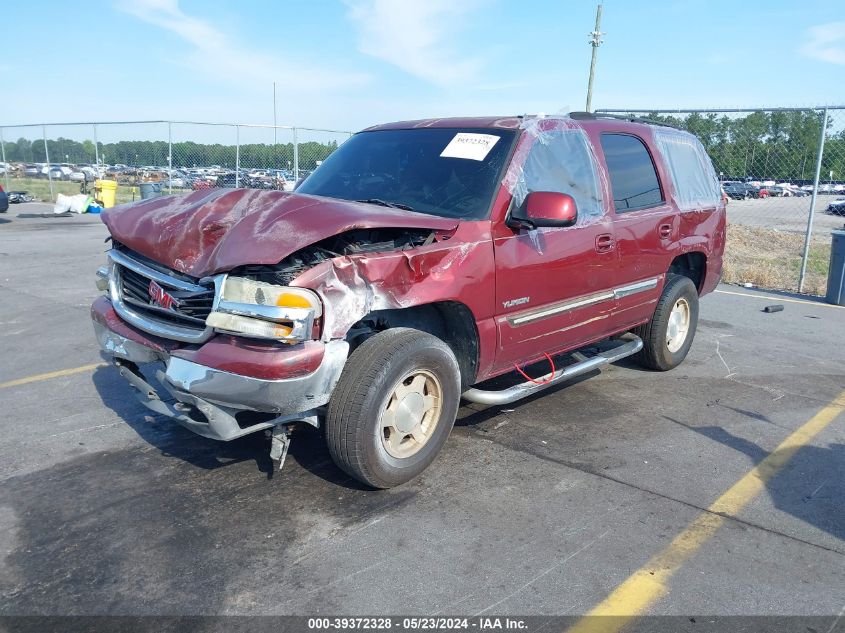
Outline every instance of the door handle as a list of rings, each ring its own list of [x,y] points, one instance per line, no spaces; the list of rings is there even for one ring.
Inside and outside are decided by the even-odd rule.
[[[601,234],[596,237],[595,244],[595,248],[596,252],[601,253],[607,252],[611,251],[614,247],[614,240],[611,234]]]
[[[669,224],[663,224],[659,226],[658,231],[661,238],[666,239],[670,238],[672,234],[672,226]]]

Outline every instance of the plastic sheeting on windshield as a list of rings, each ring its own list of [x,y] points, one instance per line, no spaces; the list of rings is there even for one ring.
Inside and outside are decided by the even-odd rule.
[[[654,137],[674,184],[676,205],[682,212],[716,207],[720,204],[721,193],[715,171],[705,149],[697,138],[689,133],[673,130],[655,130]]]
[[[574,197],[578,212],[578,225],[603,216],[602,191],[595,155],[586,133],[574,122],[568,119],[531,119],[523,123],[524,132],[534,139],[528,148],[526,156],[516,155],[502,182],[514,198],[513,205],[521,206],[529,192],[546,191],[566,193]]]

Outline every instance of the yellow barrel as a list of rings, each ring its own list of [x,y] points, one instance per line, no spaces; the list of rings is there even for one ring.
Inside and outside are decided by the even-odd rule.
[[[110,208],[115,206],[116,198],[117,182],[112,180],[95,180],[95,198],[102,202],[104,208]]]

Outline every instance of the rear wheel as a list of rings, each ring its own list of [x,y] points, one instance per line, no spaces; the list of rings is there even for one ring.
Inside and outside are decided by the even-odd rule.
[[[692,344],[696,330],[699,310],[697,289],[690,278],[670,273],[651,320],[634,331],[643,341],[643,348],[637,358],[640,363],[649,368],[661,371],[666,371],[678,366],[685,358]]]
[[[354,478],[375,488],[387,488],[402,484],[416,477],[433,461],[447,439],[455,420],[460,397],[460,372],[455,355],[445,342],[427,333],[407,328],[395,328],[379,333],[363,342],[349,358],[329,403],[326,419],[326,436],[330,454],[337,465]]]

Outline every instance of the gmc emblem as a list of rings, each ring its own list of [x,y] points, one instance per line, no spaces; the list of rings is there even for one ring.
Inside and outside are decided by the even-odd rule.
[[[167,293],[155,280],[151,280],[148,287],[148,293],[153,303],[163,308],[172,310],[179,306],[180,304],[179,300]]]

